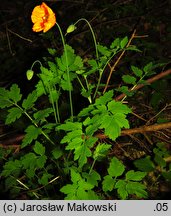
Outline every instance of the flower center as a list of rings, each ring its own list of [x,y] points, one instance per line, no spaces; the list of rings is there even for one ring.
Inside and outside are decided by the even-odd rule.
[[[43,18],[42,16],[43,22],[47,22],[48,18],[48,15],[44,15]]]

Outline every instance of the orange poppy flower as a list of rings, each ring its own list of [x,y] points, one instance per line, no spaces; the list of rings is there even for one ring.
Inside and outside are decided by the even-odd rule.
[[[34,24],[32,29],[33,29],[34,32],[39,32],[41,31],[46,32],[55,25],[56,21],[56,18],[54,13],[51,8],[49,8],[44,2],[40,5],[35,7],[33,10],[31,17],[31,19],[33,23]]]

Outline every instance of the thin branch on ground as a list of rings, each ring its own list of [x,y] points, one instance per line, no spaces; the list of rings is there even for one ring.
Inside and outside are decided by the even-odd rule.
[[[156,124],[147,126],[143,126],[138,128],[129,129],[125,129],[121,131],[121,136],[129,135],[139,133],[152,132],[161,130],[171,128],[171,122],[167,122],[169,123]],[[103,134],[96,134],[95,136],[98,138],[103,139],[107,138],[107,136]]]
[[[126,50],[124,49],[114,64],[111,68],[110,71],[107,81],[105,87],[103,91],[103,95],[105,93],[108,87],[109,82],[111,78],[112,74],[115,70],[116,67],[120,61],[123,55],[125,54]],[[136,31],[136,29],[135,29],[132,34],[131,37],[128,42],[126,46],[126,48],[129,47],[132,41],[135,37]]]
[[[149,78],[151,79],[146,80],[146,83],[149,84],[150,84],[170,74],[171,74],[171,69],[167,69],[169,70],[163,71],[159,74],[157,74],[156,76]],[[121,94],[115,98],[116,101],[120,101],[122,99],[127,95],[123,93]],[[145,86],[145,84],[138,84],[134,89],[134,91],[139,89]]]

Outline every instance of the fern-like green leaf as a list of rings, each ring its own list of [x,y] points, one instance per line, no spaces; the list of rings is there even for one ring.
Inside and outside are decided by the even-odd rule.
[[[141,183],[137,182],[128,182],[127,186],[126,184],[126,189],[129,194],[134,194],[138,196],[136,197],[143,198],[147,198],[148,195],[145,189],[146,189],[146,186]]]
[[[125,166],[121,163],[123,162],[119,161],[116,157],[113,157],[110,163],[108,170],[109,175],[113,177],[117,177],[122,175],[125,169]]]
[[[107,104],[108,108],[108,110],[114,114],[120,113],[122,114],[126,114],[131,113],[131,109],[126,105],[121,103],[123,102],[117,102],[113,100],[114,101],[111,101]]]
[[[128,198],[128,194],[126,186],[127,186],[127,185],[126,181],[122,180],[120,180],[116,183],[115,188],[117,188],[117,193],[118,191],[119,197],[123,200],[124,200]]]
[[[9,98],[15,103],[19,102],[21,100],[22,96],[22,94],[20,94],[20,89],[17,84],[13,84],[10,89],[9,93],[8,94]]]
[[[13,104],[10,100],[9,96],[7,95],[9,95],[9,91],[4,88],[0,88],[0,108],[3,108],[12,106]]]
[[[154,165],[153,161],[152,161],[150,156],[147,156],[147,157],[139,159],[134,161],[134,165],[140,170],[145,172],[149,172],[154,170],[155,169],[155,165]]]
[[[46,172],[47,173],[43,173],[42,177],[38,179],[39,184],[46,185],[48,184],[49,180],[49,179],[53,177],[53,175]]]
[[[128,120],[127,120],[125,115],[121,113],[118,113],[114,115],[114,118],[116,122],[119,126],[121,128],[130,128]]]
[[[118,136],[119,138],[119,136],[121,132],[121,128],[116,121],[114,116],[111,116],[107,114],[103,116],[102,115],[101,126],[100,124],[99,128],[102,129],[104,128],[105,132],[105,136],[106,135],[111,139],[114,141]]]
[[[87,158],[91,156],[92,154],[91,150],[84,144],[80,145],[79,147],[75,148],[74,155],[74,160],[78,160],[79,166],[79,167],[83,167],[83,165],[87,163]]]
[[[101,176],[98,174],[100,173],[98,173],[94,170],[92,170],[91,173],[82,173],[83,178],[85,178],[86,179],[88,183],[92,184],[94,186],[98,186],[98,181],[102,180],[101,179]]]
[[[78,122],[68,122],[70,121],[67,122],[64,124],[59,125],[57,128],[57,130],[71,131],[78,130],[82,130],[82,123]]]
[[[113,190],[116,182],[116,180],[114,180],[110,175],[106,175],[108,176],[105,176],[103,181],[102,184],[102,188],[104,192],[111,191]]]
[[[17,176],[17,175],[20,171],[22,166],[21,163],[21,161],[19,160],[15,160],[13,161],[7,161],[3,167],[3,171],[2,171],[1,175],[6,177],[12,175]]]
[[[105,157],[106,157],[106,156],[108,152],[111,147],[111,145],[103,143],[104,144],[99,144],[96,148],[94,152],[93,157],[95,160],[100,160]]]
[[[95,105],[106,105],[107,102],[111,101],[114,93],[113,94],[113,90],[111,90],[107,92],[102,96],[97,99],[96,100]]]
[[[121,49],[122,49],[127,45],[128,41],[128,37],[127,36],[123,38],[120,43]]]
[[[34,113],[35,122],[37,123],[41,122],[41,123],[45,121],[45,117],[46,119],[53,111],[53,109],[51,108],[47,108],[47,109],[37,111],[39,112]]]
[[[109,57],[111,55],[111,51],[105,46],[99,45],[98,43],[97,47],[99,52],[103,55]]]
[[[48,61],[48,65],[51,71],[55,74],[57,73],[57,66],[54,62]]]
[[[32,152],[29,153],[24,155],[21,159],[21,163],[25,169],[27,169],[31,167],[35,167],[36,166],[36,162],[37,156]]]
[[[89,115],[90,112],[94,109],[94,105],[90,104],[92,105],[90,105],[87,107],[81,110],[79,114],[78,115],[79,117],[83,117]]]
[[[124,75],[123,74],[122,79],[125,83],[135,85],[136,83],[136,78],[134,76],[128,75]]]
[[[17,121],[15,120],[20,118],[22,114],[22,110],[17,107],[14,107],[8,110],[8,112],[9,112],[6,118],[5,124],[12,124],[10,123]]]
[[[126,180],[139,181],[140,181],[145,177],[147,173],[145,172],[131,170],[127,172],[126,175]]]
[[[141,78],[143,74],[143,71],[137,67],[132,65],[131,68],[133,72],[136,76]]]
[[[28,126],[30,127],[27,127],[26,131],[25,129],[26,134],[22,142],[22,143],[21,147],[23,148],[27,146],[29,144],[30,144],[34,139],[35,141],[41,132],[42,131],[38,128],[32,125]]]
[[[38,92],[34,91],[28,95],[27,99],[25,99],[23,100],[22,107],[26,110],[27,110],[33,107],[35,102],[37,99],[37,93]]]
[[[73,166],[71,169],[71,181],[74,183],[76,183],[82,179],[81,174],[80,176],[79,172],[77,172],[74,168]]]
[[[42,144],[37,141],[36,141],[34,146],[33,149],[36,154],[41,155],[41,156],[45,154],[45,148]]]
[[[36,161],[37,167],[39,168],[43,168],[44,167],[47,160],[47,156],[45,155],[41,155],[43,156],[39,156]]]
[[[110,47],[111,49],[115,48],[119,48],[120,44],[120,38],[116,38],[111,44]]]
[[[75,138],[81,138],[82,134],[82,130],[75,130],[70,132],[69,132],[65,135],[61,141],[61,144],[69,142],[68,143],[72,142],[70,141],[73,140]]]
[[[0,96],[0,108],[2,108],[2,109],[6,107],[9,107],[13,105],[8,99],[4,99],[3,96]]]

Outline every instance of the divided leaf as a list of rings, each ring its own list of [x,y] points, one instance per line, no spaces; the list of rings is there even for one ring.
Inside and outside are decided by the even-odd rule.
[[[36,161],[37,167],[39,168],[43,168],[45,165],[47,158],[47,156],[43,155],[39,157],[38,157]]]
[[[111,116],[107,114],[102,117],[101,126],[100,124],[99,128],[102,129],[104,128],[105,132],[105,136],[106,135],[111,139],[114,141],[118,136],[119,138],[120,132],[121,134],[121,129],[117,122],[115,121],[115,117],[113,116]]]
[[[122,78],[123,81],[128,84],[132,84],[135,85],[136,83],[136,78],[130,75],[123,75]]]
[[[93,185],[94,186],[98,186],[98,181],[101,180],[101,176],[98,174],[100,173],[98,173],[94,170],[92,170],[91,173],[82,173],[82,176],[86,179],[88,183]]]
[[[126,175],[126,180],[139,181],[140,181],[146,176],[146,172],[136,171],[136,172],[133,170],[131,170],[127,172]]]
[[[37,141],[36,140],[34,147],[33,148],[34,152],[42,156],[43,155],[45,154],[45,148],[42,144]]]
[[[131,68],[133,72],[136,76],[141,78],[143,74],[143,71],[137,67],[132,65]]]
[[[106,175],[108,176],[105,176],[103,181],[102,184],[102,188],[104,192],[111,191],[113,190],[116,182],[116,180],[114,180],[110,175]]]
[[[73,183],[76,183],[82,179],[81,175],[77,172],[76,172],[74,168],[71,168],[71,179]]]
[[[6,118],[5,124],[9,124],[16,121],[16,119],[19,119],[20,118],[22,114],[22,110],[17,107],[15,107],[8,110],[9,113]]]
[[[10,175],[14,175],[15,176],[19,173],[22,166],[20,160],[15,160],[13,161],[7,161],[3,167],[3,170],[1,174],[2,176],[6,177]]]
[[[115,48],[119,48],[120,44],[120,38],[116,38],[111,44],[110,47],[111,49]]]
[[[117,102],[113,100],[114,101],[109,102],[107,106],[108,106],[108,110],[112,112],[114,114],[120,114],[118,113],[122,114],[126,114],[131,113],[131,109],[126,105],[121,102]]]
[[[143,198],[147,198],[148,195],[146,191],[145,192],[146,186],[138,182],[128,182],[127,186],[126,184],[126,189],[129,194],[134,194],[138,196],[136,197]]]
[[[0,108],[2,108],[9,107],[13,105],[9,98],[8,93],[9,95],[9,91],[3,88],[0,88]]]
[[[39,135],[41,132],[42,131],[38,128],[32,125],[28,126],[30,127],[27,127],[26,131],[25,129],[26,134],[22,142],[21,148],[23,148],[27,146],[29,144],[34,140],[36,140]]]
[[[94,152],[93,157],[95,160],[99,160],[105,157],[106,157],[106,156],[108,152],[111,147],[111,145],[107,144],[99,144],[96,148]]]
[[[111,55],[111,51],[105,46],[103,46],[99,44],[97,46],[99,52],[103,55],[109,57]]]
[[[35,122],[38,123],[40,120],[41,123],[45,121],[45,117],[46,119],[53,111],[53,109],[51,108],[47,108],[47,109],[37,111],[39,112],[34,113]]]
[[[123,38],[120,43],[121,49],[122,49],[127,45],[128,41],[128,37],[127,36]]]
[[[141,159],[137,159],[139,160],[134,161],[134,165],[140,170],[145,172],[149,172],[154,170],[155,169],[155,165],[154,164],[151,160],[151,157],[149,156],[146,157]]]
[[[107,102],[111,101],[114,93],[113,94],[113,90],[111,90],[107,92],[102,96],[97,99],[96,98],[95,105],[106,105]]]
[[[8,94],[9,98],[15,102],[13,103],[16,103],[20,101],[22,97],[22,94],[20,94],[20,89],[17,84],[13,84],[10,89],[9,93]]]
[[[67,122],[64,124],[59,125],[57,128],[57,130],[71,131],[78,130],[82,130],[82,123],[78,122],[68,122],[70,121]]]
[[[115,157],[113,157],[110,163],[110,165],[108,169],[108,172],[111,177],[117,177],[122,175],[125,170],[125,166],[123,165],[121,161],[120,161]]]
[[[115,188],[117,188],[117,191],[121,199],[123,200],[127,199],[128,195],[128,193],[126,187],[127,183],[123,180],[120,180],[116,183]]]
[[[27,110],[33,107],[35,102],[37,99],[37,91],[34,91],[28,95],[27,99],[24,99],[22,105],[22,107],[26,110]]]

